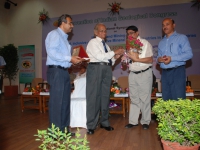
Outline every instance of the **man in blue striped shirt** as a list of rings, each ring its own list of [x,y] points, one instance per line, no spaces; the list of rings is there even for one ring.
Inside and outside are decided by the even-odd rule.
[[[81,63],[82,59],[80,57],[76,56],[71,56],[71,46],[68,41],[68,33],[72,32],[73,26],[72,20],[71,16],[65,14],[61,16],[60,16],[58,20],[58,28],[50,32],[47,36],[45,42],[47,57],[46,65],[48,66],[47,75],[47,80],[50,85],[50,92],[49,109],[49,113],[50,127],[53,123],[57,128],[58,126],[63,133],[67,127],[67,132],[71,132],[69,131],[70,117],[70,98],[71,90],[70,77],[68,72],[68,68],[73,64],[77,64]]]
[[[192,50],[188,39],[185,35],[177,33],[175,30],[175,25],[174,21],[170,18],[165,18],[162,23],[162,28],[165,35],[161,41],[159,42],[158,49],[158,54],[157,61],[162,69],[162,75],[161,79],[162,87],[162,96],[164,100],[170,100],[168,99],[178,100],[176,99],[181,98],[185,99],[186,97],[186,76],[185,67],[186,61],[192,58],[193,56]]]

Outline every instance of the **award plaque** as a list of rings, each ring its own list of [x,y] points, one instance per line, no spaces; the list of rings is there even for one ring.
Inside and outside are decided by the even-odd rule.
[[[74,47],[72,50],[72,56],[78,56],[84,59],[84,60],[88,60],[89,58],[85,50],[82,45],[81,45]]]

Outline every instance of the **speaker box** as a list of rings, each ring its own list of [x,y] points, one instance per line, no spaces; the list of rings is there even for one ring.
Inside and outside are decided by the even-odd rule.
[[[10,3],[9,2],[5,2],[4,7],[4,8],[9,9],[10,9]]]

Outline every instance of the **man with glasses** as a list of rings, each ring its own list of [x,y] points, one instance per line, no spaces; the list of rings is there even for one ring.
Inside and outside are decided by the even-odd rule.
[[[58,20],[58,28],[50,32],[47,36],[45,42],[47,57],[46,65],[48,66],[47,75],[47,80],[50,85],[50,92],[49,109],[49,113],[50,127],[52,123],[53,124],[57,127],[59,127],[62,132],[65,132],[65,128],[67,128],[67,132],[69,133],[70,115],[70,96],[71,92],[70,77],[68,72],[68,68],[73,64],[77,64],[81,63],[82,59],[80,57],[76,56],[71,56],[71,46],[68,41],[68,33],[72,32],[73,27],[71,15],[65,14],[61,16],[60,16]],[[72,136],[75,133],[71,133]]]
[[[140,122],[142,125],[143,129],[148,129],[151,119],[151,100],[152,82],[153,78],[152,77],[152,72],[153,54],[153,49],[151,45],[147,40],[143,39],[139,36],[138,28],[135,26],[129,26],[126,30],[128,36],[130,36],[134,39],[139,39],[143,45],[141,48],[142,48],[141,53],[135,52],[127,53],[128,57],[133,61],[129,64],[129,71],[130,69],[129,78],[129,83],[130,103],[129,122],[130,123],[125,126],[125,128],[131,128],[137,126],[138,126],[138,120],[141,110],[142,116]]]
[[[95,130],[97,125],[100,113],[101,113],[100,121],[99,121],[101,125],[100,127],[108,131],[110,131],[114,130],[114,128],[110,126],[110,124],[108,120],[109,114],[110,89],[112,78],[112,65],[114,65],[116,59],[117,59],[124,53],[124,49],[118,49],[114,51],[111,51],[109,47],[105,42],[106,37],[107,33],[105,24],[99,23],[94,27],[94,33],[96,37],[90,40],[87,46],[86,51],[90,59],[90,62],[87,67],[86,78],[86,102],[87,100],[86,108],[87,124],[88,134],[94,134],[94,130]]]
[[[178,100],[178,98],[180,98],[185,99],[186,97],[186,80],[185,65],[187,60],[191,59],[193,55],[191,47],[187,37],[185,35],[177,33],[175,30],[175,25],[174,21],[170,18],[165,18],[162,23],[162,28],[165,35],[158,45],[158,54],[157,61],[162,69],[162,76],[161,80],[162,90],[162,96],[164,100],[170,100],[168,99]]]

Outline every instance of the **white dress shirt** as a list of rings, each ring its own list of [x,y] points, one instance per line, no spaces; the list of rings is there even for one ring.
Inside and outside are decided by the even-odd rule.
[[[116,59],[114,57],[115,54],[114,51],[113,52],[107,44],[106,43],[106,47],[108,51],[107,53],[105,52],[104,47],[102,41],[102,39],[98,37],[91,39],[88,44],[86,48],[86,51],[90,59],[90,62],[110,62],[107,60],[111,59],[112,61],[112,65],[114,65]]]
[[[153,56],[153,49],[151,44],[145,39],[141,39],[139,35],[137,39],[139,39],[143,45],[141,48],[142,48],[142,52],[143,53],[139,54],[139,58],[142,58],[149,57]],[[152,66],[152,63],[145,63],[135,62],[131,62],[133,63],[129,64],[129,70],[132,71],[139,71],[147,69],[149,66]]]

